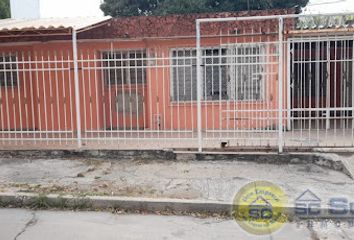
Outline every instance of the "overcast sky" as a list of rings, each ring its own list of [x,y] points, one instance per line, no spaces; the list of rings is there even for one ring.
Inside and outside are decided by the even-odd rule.
[[[103,14],[99,8],[100,4],[103,0],[60,0],[61,9],[59,9],[69,16],[76,16],[79,10],[81,14],[88,16],[102,16]],[[310,0],[309,5],[304,9],[305,13],[327,13],[350,12],[354,12],[354,0]],[[59,11],[58,7],[53,4],[49,2],[54,1],[59,1],[55,0],[46,0],[42,1],[46,6],[47,11],[49,16],[54,15]]]
[[[103,0],[40,0],[41,4],[41,18],[56,17],[64,17],[87,16],[103,16],[103,12],[101,11],[99,6]],[[304,14],[319,13],[331,13],[350,12],[354,12],[354,0],[311,0],[308,6],[304,8]],[[30,5],[25,5],[33,1],[39,1],[37,0],[11,0],[18,2],[18,8],[20,8],[20,11],[31,11]]]
[[[63,16],[68,17],[72,17],[80,15],[83,16],[103,16],[103,12],[100,9],[100,4],[102,0],[59,0],[61,1],[55,0],[43,0],[41,1],[43,8],[44,17],[58,17]]]
[[[354,12],[354,0],[310,0],[308,6],[304,9],[305,13],[333,13],[350,12]]]

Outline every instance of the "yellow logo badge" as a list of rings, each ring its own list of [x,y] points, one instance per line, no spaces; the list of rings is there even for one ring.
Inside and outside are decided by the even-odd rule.
[[[280,187],[272,183],[264,181],[256,181],[246,185],[235,195],[233,206],[233,216],[239,225],[246,231],[252,234],[259,235],[268,235],[280,229],[287,220],[286,206],[288,199],[286,195]]]

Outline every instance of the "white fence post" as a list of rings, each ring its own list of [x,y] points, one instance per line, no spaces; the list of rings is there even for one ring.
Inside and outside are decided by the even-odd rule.
[[[291,114],[292,116],[291,107],[291,93],[292,81],[291,64],[291,60],[292,54],[291,45],[290,41],[287,40],[286,46],[287,44],[287,50],[286,55],[287,63],[286,67],[287,71],[286,77],[287,77],[286,81],[287,87],[286,85],[287,93],[287,125],[286,127],[287,131],[293,130],[292,129],[291,123],[292,124]]]
[[[203,89],[202,82],[202,71],[201,67],[202,63],[201,40],[200,24],[200,20],[196,20],[196,29],[197,41],[196,45],[197,55],[197,121],[198,141],[198,152],[202,152],[203,145],[202,132],[202,107],[201,103],[202,97],[202,87]]]
[[[279,130],[278,131],[278,145],[279,153],[283,153],[283,63],[284,59],[283,52],[283,18],[279,16],[279,51],[278,80],[278,121],[279,119],[278,126]]]
[[[351,81],[352,93],[351,97],[352,99],[352,139],[354,139],[354,36],[353,34],[353,39],[352,56],[352,77]],[[354,146],[354,141],[353,144]]]
[[[81,130],[81,119],[80,104],[80,100],[79,79],[78,64],[77,45],[77,33],[75,29],[73,29],[72,36],[73,57],[74,73],[75,96],[75,104],[76,114],[75,112],[76,117],[77,131],[77,136],[78,146],[80,149],[82,145]]]

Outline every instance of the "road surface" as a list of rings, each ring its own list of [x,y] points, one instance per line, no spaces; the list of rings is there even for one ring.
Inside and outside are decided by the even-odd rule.
[[[244,231],[232,220],[226,220],[214,218],[202,219],[190,217],[176,216],[136,215],[121,215],[97,212],[80,212],[36,211],[17,209],[0,209],[0,239],[3,240],[62,240],[66,239],[75,240],[104,240],[129,239],[133,240],[137,239],[152,240],[186,239],[195,240],[218,239],[216,240],[225,239],[239,240],[246,239],[257,240],[270,239],[275,240],[279,239],[296,240],[300,239],[305,240],[332,239],[330,240],[343,239],[353,239],[349,237],[354,235],[354,228],[348,229],[347,227],[322,229],[318,226],[313,230],[309,230],[305,223],[303,226],[294,223],[285,225],[281,230],[268,236],[259,237],[250,235]]]

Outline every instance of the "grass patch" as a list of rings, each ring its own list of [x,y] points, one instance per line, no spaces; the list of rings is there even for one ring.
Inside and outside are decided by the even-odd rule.
[[[78,198],[80,199],[75,199],[73,202],[72,206],[70,207],[74,210],[81,210],[90,209],[92,205],[89,199],[85,198]]]
[[[31,202],[30,208],[35,209],[46,209],[51,208],[48,197],[44,194],[39,194],[38,196],[34,198],[32,204]]]

